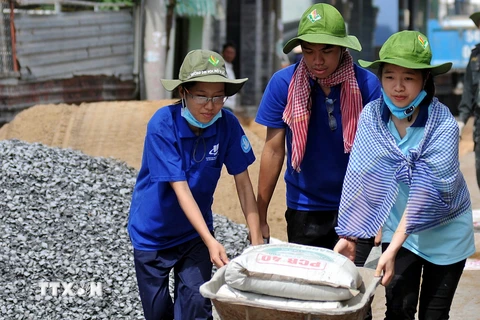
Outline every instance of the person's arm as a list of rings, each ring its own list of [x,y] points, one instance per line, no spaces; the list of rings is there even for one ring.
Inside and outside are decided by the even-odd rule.
[[[267,128],[266,140],[261,157],[259,175],[258,186],[257,203],[260,221],[260,225],[263,238],[268,239],[270,238],[270,232],[267,220],[267,215],[268,207],[270,202],[280,173],[285,159],[285,129],[273,128]]]
[[[406,211],[404,213],[390,243],[387,248],[382,254],[378,262],[375,274],[376,277],[380,277],[383,271],[382,285],[387,286],[393,278],[394,274],[395,259],[398,252],[408,237],[408,234],[406,234]]]
[[[179,204],[192,225],[199,234],[201,238],[209,250],[210,258],[217,268],[220,268],[229,262],[225,249],[212,235],[194,198],[186,181],[178,181],[170,183],[177,197]]]
[[[250,236],[250,240],[252,245],[256,245],[263,244],[262,234],[260,228],[259,216],[254,193],[251,181],[249,175],[248,170],[246,170],[241,173],[234,176],[237,192],[239,199],[249,230]]]

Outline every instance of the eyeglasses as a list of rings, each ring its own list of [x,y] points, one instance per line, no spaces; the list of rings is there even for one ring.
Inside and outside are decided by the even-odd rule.
[[[328,114],[329,120],[329,126],[332,131],[336,130],[337,128],[337,122],[335,117],[333,114],[334,108],[334,104],[335,100],[328,98],[325,99],[326,109]]]
[[[203,161],[206,155],[206,144],[204,139],[203,136],[200,136],[195,142],[193,152],[193,160],[197,163],[199,163]],[[203,154],[201,157],[201,159],[197,154],[197,148],[201,141],[203,145]]]
[[[205,106],[211,100],[213,104],[218,106],[223,105],[228,98],[228,96],[218,96],[209,98],[209,97],[194,95],[190,93],[187,89],[185,89],[186,93],[190,96],[193,101],[199,105]]]

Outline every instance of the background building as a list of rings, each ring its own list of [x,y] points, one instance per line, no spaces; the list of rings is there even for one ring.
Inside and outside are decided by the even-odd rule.
[[[463,1],[457,0],[337,0],[323,1],[299,0],[137,0],[129,5],[120,3],[107,5],[93,1],[57,0],[4,0],[0,5],[0,124],[9,121],[17,112],[36,104],[61,103],[75,103],[106,100],[157,100],[174,97],[161,86],[160,79],[177,77],[183,57],[191,50],[201,48],[220,51],[223,43],[233,41],[237,47],[237,57],[234,64],[236,76],[250,78],[239,95],[240,105],[254,113],[261,99],[264,89],[273,73],[290,63],[289,57],[282,52],[283,44],[296,35],[299,20],[303,12],[313,3],[322,2],[333,4],[345,17],[348,32],[358,37],[364,49],[360,52],[351,51],[355,61],[360,58],[368,60],[377,58],[379,48],[390,35],[400,30],[411,29],[422,31],[429,37],[434,53],[434,64],[452,60],[454,67],[451,72],[437,79],[437,92],[454,113],[461,95],[463,75],[472,47],[480,41],[480,33],[467,16],[480,9],[480,0]],[[106,6],[117,10],[100,10]]]

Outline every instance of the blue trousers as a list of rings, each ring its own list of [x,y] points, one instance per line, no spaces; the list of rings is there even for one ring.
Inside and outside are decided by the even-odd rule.
[[[408,250],[402,247],[397,254],[395,262],[395,274],[390,284],[385,288],[386,292],[386,313],[385,319],[390,320],[414,320],[418,301],[419,307],[418,320],[438,320],[449,319],[449,313],[453,298],[465,265],[466,259],[450,265],[436,265],[427,261]],[[388,243],[382,243],[383,252],[388,247]]]
[[[145,320],[172,320],[213,319],[211,301],[203,297],[198,290],[200,286],[211,279],[212,265],[208,249],[200,238],[196,238],[187,242],[172,248],[156,251],[148,251],[134,250],[134,259],[136,274]],[[169,273],[173,267],[174,273],[174,300],[173,302],[169,292]]]

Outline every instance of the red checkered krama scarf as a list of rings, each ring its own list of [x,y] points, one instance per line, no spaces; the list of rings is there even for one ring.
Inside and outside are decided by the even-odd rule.
[[[311,102],[310,96],[311,88],[309,82],[309,78],[314,78],[308,70],[303,57],[292,77],[288,91],[287,104],[283,114],[283,121],[289,126],[292,131],[292,148],[291,163],[294,170],[300,173],[300,165],[303,159],[306,146],[308,127],[310,118]],[[325,79],[317,79],[318,83],[323,86],[332,87],[341,83],[340,106],[342,118],[342,123],[344,146],[345,153],[349,153],[352,147],[359,118],[363,106],[361,93],[356,79],[353,64],[353,59],[349,52],[345,51],[341,62],[336,71]]]

